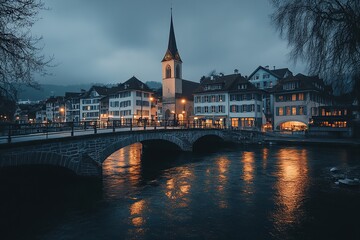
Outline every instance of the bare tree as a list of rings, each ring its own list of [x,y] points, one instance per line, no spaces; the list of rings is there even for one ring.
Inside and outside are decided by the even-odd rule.
[[[40,10],[44,10],[44,5],[41,0],[0,0],[0,95],[7,97],[9,99],[16,99],[17,92],[15,87],[20,83],[33,87],[38,87],[37,83],[34,79],[33,74],[38,73],[42,74],[46,73],[46,68],[51,60],[51,58],[46,58],[40,53],[43,48],[39,45],[40,43],[41,37],[36,37],[30,34],[30,29],[37,20],[37,16]]]
[[[328,83],[332,83],[335,90],[341,90],[345,86],[351,86],[359,98],[360,74],[360,0],[271,0],[275,10],[271,17],[273,22],[279,31],[281,36],[288,40],[288,45],[293,48],[290,53],[291,58],[295,61],[299,59],[303,60],[307,63],[310,74],[316,74],[324,78]]]

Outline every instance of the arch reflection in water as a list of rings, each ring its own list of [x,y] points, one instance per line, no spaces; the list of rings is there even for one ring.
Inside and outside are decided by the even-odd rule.
[[[274,201],[276,208],[275,212],[271,216],[274,222],[274,226],[277,231],[282,232],[286,229],[287,226],[300,221],[304,213],[303,206],[309,181],[308,170],[308,155],[306,149],[288,149],[280,149],[277,154],[278,164],[277,174],[277,180],[275,187],[276,192]]]
[[[121,149],[115,152],[107,158],[103,164],[103,173],[106,177],[106,181],[104,181],[104,191],[107,198],[111,199],[121,197],[118,192],[126,191],[129,187],[138,185],[141,179],[141,153],[142,147],[141,143],[136,143]]]

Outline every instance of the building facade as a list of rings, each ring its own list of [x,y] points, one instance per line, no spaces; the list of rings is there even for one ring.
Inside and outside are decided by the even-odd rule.
[[[320,106],[330,105],[332,104],[331,89],[324,84],[323,80],[317,77],[310,77],[302,74],[298,74],[295,76],[291,76],[280,80],[276,87],[274,88],[273,95],[275,100],[274,109],[275,113],[274,120],[274,124],[275,130],[301,131],[307,129],[311,118],[318,115],[318,110]]]

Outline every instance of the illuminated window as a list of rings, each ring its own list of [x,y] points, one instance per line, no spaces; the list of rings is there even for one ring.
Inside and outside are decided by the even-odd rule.
[[[278,107],[279,116],[283,116],[284,115],[284,111],[282,107],[280,107],[279,109]]]
[[[298,99],[299,101],[303,101],[304,99],[304,93],[299,93],[298,95]]]
[[[296,94],[292,94],[292,101],[296,101]]]
[[[292,109],[292,115],[296,115],[297,111],[296,110],[297,108],[293,106]]]
[[[286,115],[291,115],[290,106],[287,106],[286,109]]]

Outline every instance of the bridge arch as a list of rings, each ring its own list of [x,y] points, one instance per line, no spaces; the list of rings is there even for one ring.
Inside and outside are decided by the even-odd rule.
[[[71,158],[67,157],[68,156],[61,155],[55,152],[48,152],[38,151],[36,152],[26,152],[4,156],[2,157],[1,162],[1,166],[4,167],[28,166],[33,165],[47,165],[59,167],[68,169],[77,175],[79,165],[73,162]]]
[[[100,153],[99,160],[101,164],[112,154],[116,151],[122,148],[135,143],[140,142],[151,140],[162,140],[167,141],[178,146],[181,150],[186,151],[191,150],[191,145],[188,144],[181,139],[177,137],[169,135],[164,134],[150,135],[142,134],[144,135],[135,135],[124,139],[120,139],[112,144],[108,146]]]
[[[215,136],[221,138],[223,140],[225,140],[225,137],[222,132],[218,131],[211,131],[210,133],[208,132],[199,132],[195,134],[193,134],[191,138],[189,140],[190,144],[192,145],[200,139],[207,136]]]

